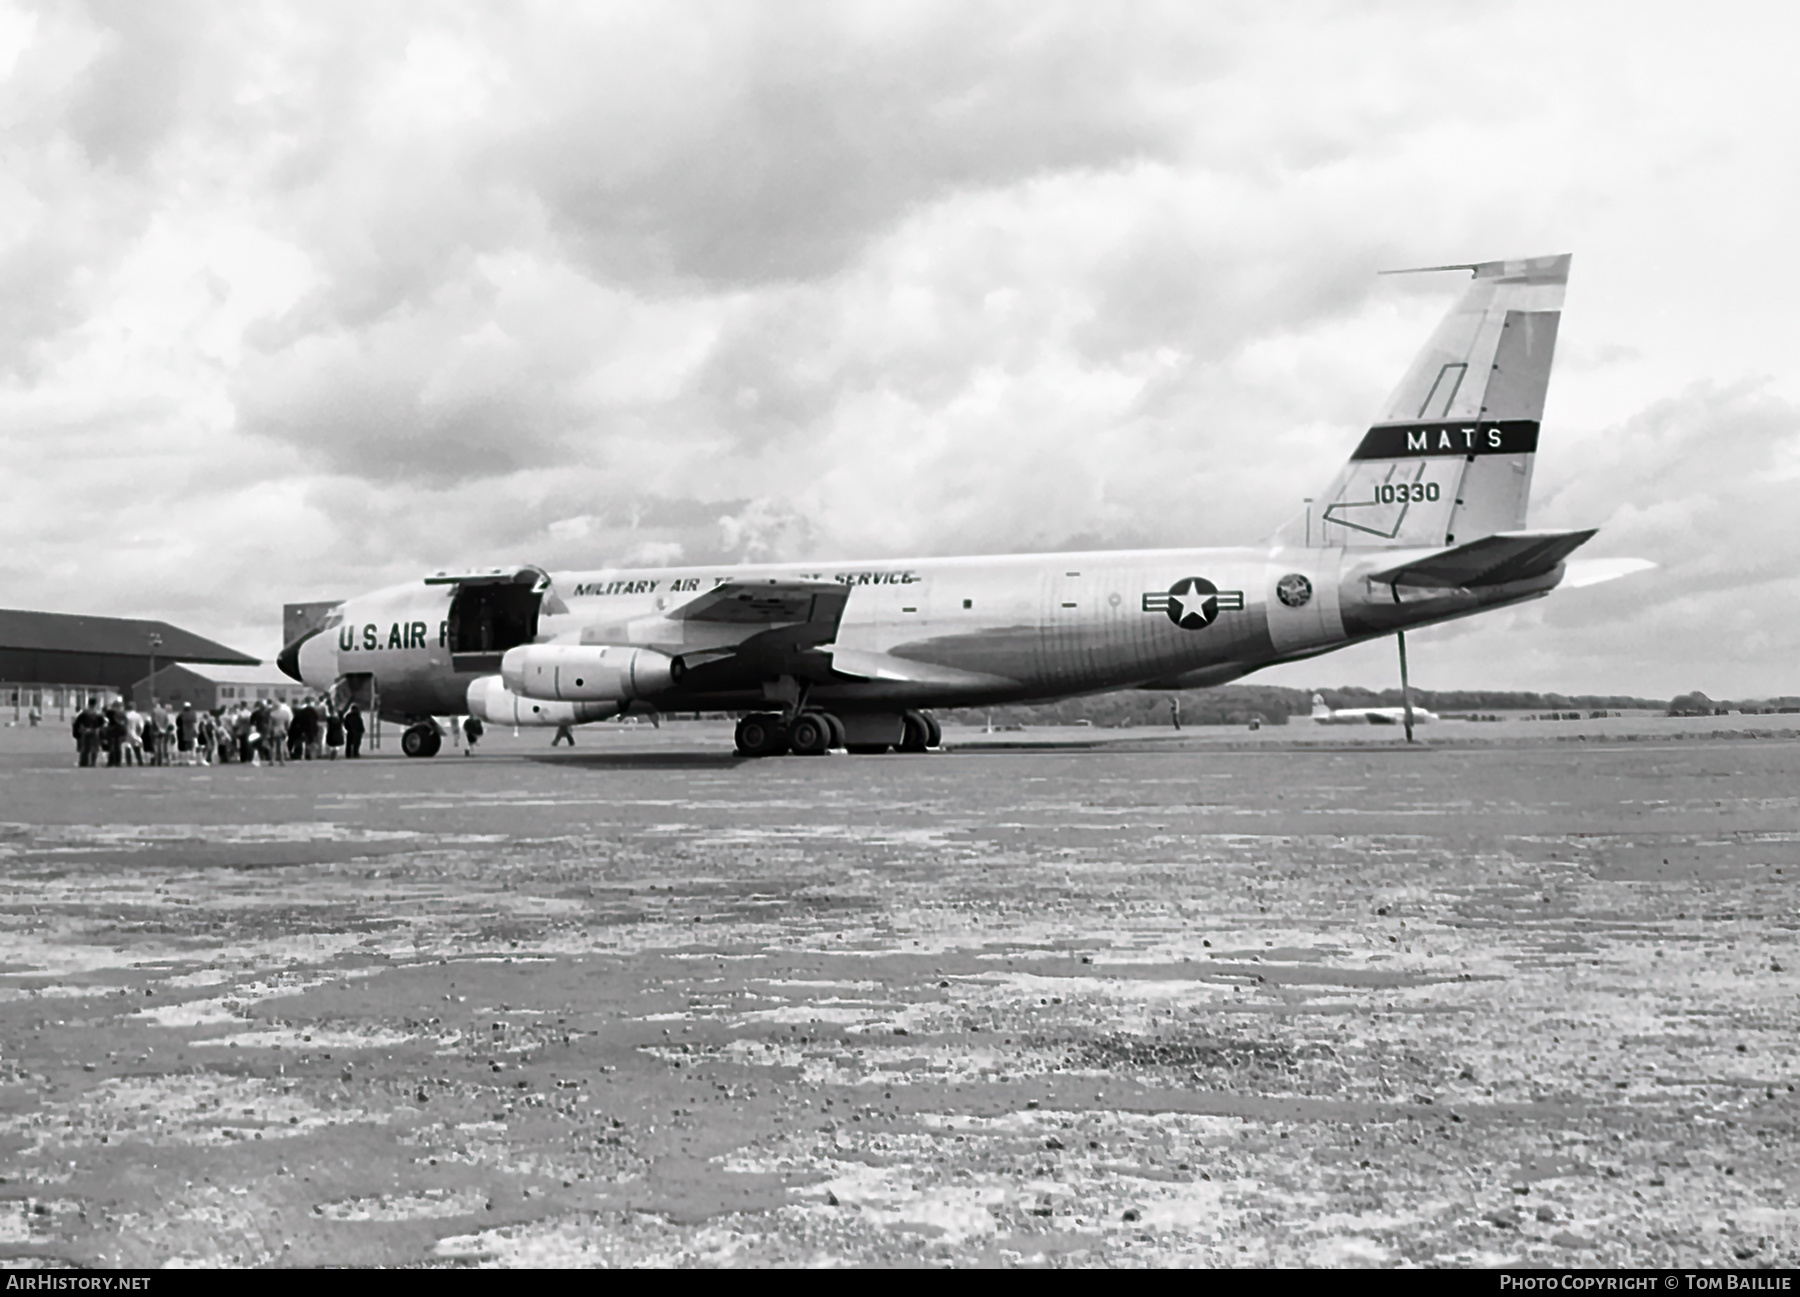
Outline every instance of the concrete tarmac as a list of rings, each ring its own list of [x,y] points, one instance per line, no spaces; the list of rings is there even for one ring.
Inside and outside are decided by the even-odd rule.
[[[953,750],[929,755],[738,761],[725,725],[598,726],[553,755],[547,733],[491,733],[477,756],[371,760],[255,768],[77,770],[63,729],[0,732],[0,1259],[14,1265],[1307,1264],[1793,1265],[1800,1250],[1795,887],[1800,875],[1800,734],[1792,717],[1719,719],[1436,726],[1410,750],[1389,730],[1272,729],[1001,735],[949,730]],[[1088,746],[994,747],[1022,737]]]

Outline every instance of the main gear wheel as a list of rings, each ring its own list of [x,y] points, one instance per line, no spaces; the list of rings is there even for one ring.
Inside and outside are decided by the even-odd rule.
[[[747,757],[764,757],[778,755],[788,750],[790,740],[789,730],[779,715],[768,713],[749,714],[738,721],[735,733],[736,746],[739,753]]]

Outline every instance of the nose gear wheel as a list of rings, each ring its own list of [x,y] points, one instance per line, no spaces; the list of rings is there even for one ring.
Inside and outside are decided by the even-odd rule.
[[[401,745],[403,753],[410,758],[428,758],[436,755],[441,748],[442,736],[435,724],[421,723],[410,727],[402,734]]]

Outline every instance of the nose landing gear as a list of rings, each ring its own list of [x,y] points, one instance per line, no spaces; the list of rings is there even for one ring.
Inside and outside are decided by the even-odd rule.
[[[401,736],[401,749],[408,758],[428,758],[436,755],[442,746],[442,734],[434,723],[422,722],[409,727]]]

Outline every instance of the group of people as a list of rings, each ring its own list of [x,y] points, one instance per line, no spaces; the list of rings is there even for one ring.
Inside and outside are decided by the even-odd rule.
[[[354,701],[340,710],[324,697],[304,701],[296,708],[281,700],[260,700],[204,711],[185,701],[177,710],[155,701],[147,712],[117,700],[102,709],[97,698],[90,698],[71,724],[81,767],[98,766],[103,755],[107,766],[144,765],[284,764],[289,760],[358,758],[366,728],[362,713]]]

